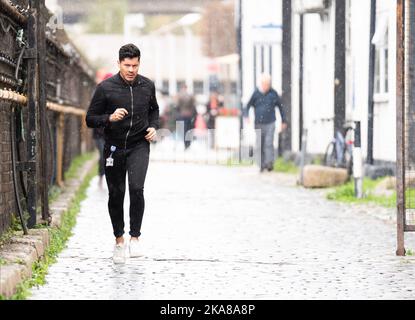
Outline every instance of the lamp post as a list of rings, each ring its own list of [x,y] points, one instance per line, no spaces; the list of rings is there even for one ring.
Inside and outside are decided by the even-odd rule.
[[[236,31],[237,41],[237,48],[239,57],[238,62],[238,82],[237,89],[238,107],[240,111],[240,117],[239,115],[240,121],[239,140],[239,144],[238,161],[241,162],[242,160],[242,146],[243,134],[242,136],[243,128],[243,105],[242,101],[243,73],[242,62],[243,64],[242,57],[242,0],[238,0],[237,7],[238,8],[236,18],[237,16],[236,23],[236,27],[237,33]]]
[[[282,97],[284,105],[286,108],[286,112],[287,122],[290,124],[284,133],[280,137],[282,147],[280,149],[281,153],[284,151],[291,151],[292,147],[292,140],[291,136],[292,130],[292,91],[292,5],[291,0],[283,0],[282,2],[283,18],[282,16],[283,24],[282,58]]]
[[[367,156],[367,164],[373,165],[374,160],[373,153],[373,139],[374,117],[374,98],[373,100],[374,90],[375,66],[376,48],[372,41],[375,34],[376,28],[376,0],[371,0],[371,6],[370,29],[370,46],[369,69],[369,79],[368,110],[368,133]]]

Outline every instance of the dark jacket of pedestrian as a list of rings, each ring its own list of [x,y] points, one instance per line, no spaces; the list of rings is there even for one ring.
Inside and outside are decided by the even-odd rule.
[[[245,111],[245,115],[248,116],[250,107],[254,107],[255,111],[255,124],[268,124],[272,123],[276,121],[275,108],[278,107],[280,112],[283,123],[286,123],[286,118],[283,105],[280,98],[278,94],[275,90],[271,88],[267,93],[264,93],[257,89],[256,89],[248,103]]]
[[[180,93],[178,97],[177,106],[178,112],[180,117],[186,117],[191,118],[195,116],[197,112],[196,111],[195,101],[194,97],[186,92],[184,93]]]

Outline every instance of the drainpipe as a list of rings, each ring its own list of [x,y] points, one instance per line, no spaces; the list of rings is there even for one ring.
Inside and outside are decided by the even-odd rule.
[[[346,67],[346,20],[345,22],[346,14],[346,1],[342,0],[336,0],[335,5],[335,76],[335,95],[334,104],[335,102],[334,111],[335,116],[334,127],[334,136],[336,136],[336,132],[338,131],[342,132],[345,121],[346,86],[346,77],[345,73]]]
[[[292,65],[291,63],[292,59],[292,7],[291,0],[283,0],[283,29],[282,52],[282,99],[288,124],[289,124],[286,130],[282,134],[281,141],[282,147],[280,148],[281,152],[286,151],[291,151],[292,149],[291,139],[292,127],[292,120],[291,122],[292,114],[291,108],[292,102]]]
[[[237,47],[239,56],[238,63],[238,81],[237,90],[238,106],[240,114],[239,119],[240,125],[238,159],[240,163],[242,160],[242,147],[243,137],[242,133],[243,127],[243,105],[242,101],[243,83],[243,71],[242,48],[242,4],[243,0],[238,0],[238,5],[237,28]]]
[[[367,164],[373,165],[374,161],[373,152],[373,140],[374,118],[374,88],[375,66],[375,61],[376,45],[372,44],[372,40],[376,31],[376,0],[371,0],[371,9],[370,32],[370,46],[369,69],[369,79],[368,102],[368,134],[367,157]]]
[[[304,126],[303,119],[303,90],[304,68],[304,14],[300,14],[300,46],[299,77],[299,142],[300,150],[302,150],[303,140],[303,130]]]

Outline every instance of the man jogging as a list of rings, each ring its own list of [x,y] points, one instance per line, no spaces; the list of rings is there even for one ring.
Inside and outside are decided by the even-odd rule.
[[[119,49],[119,73],[99,84],[96,89],[86,116],[87,126],[93,128],[104,128],[105,145],[104,149],[105,173],[109,194],[108,208],[116,241],[113,258],[114,263],[125,263],[124,218],[123,206],[125,191],[125,179],[128,172],[130,203],[130,257],[135,257],[140,255],[138,244],[138,240],[141,234],[141,228],[145,205],[144,196],[144,184],[149,162],[150,142],[156,138],[156,131],[159,127],[159,107],[156,99],[154,82],[138,74],[141,54],[139,49],[134,44],[127,44]]]

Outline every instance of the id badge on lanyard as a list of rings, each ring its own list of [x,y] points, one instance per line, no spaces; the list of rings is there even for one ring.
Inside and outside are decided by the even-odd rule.
[[[113,167],[114,165],[113,153],[116,151],[116,147],[115,146],[111,146],[111,150],[110,148],[111,153],[109,157],[106,160],[106,167]]]

